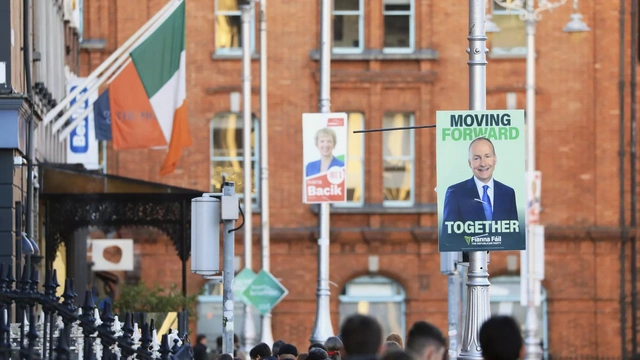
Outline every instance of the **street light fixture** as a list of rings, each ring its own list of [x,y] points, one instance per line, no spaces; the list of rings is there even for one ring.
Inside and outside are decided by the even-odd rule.
[[[550,11],[565,4],[569,0],[559,0],[555,1],[545,0],[499,0],[490,0],[508,10],[512,10],[519,14],[520,19],[524,21],[526,25],[527,46],[526,65],[526,104],[527,162],[526,169],[529,176],[536,170],[535,163],[535,40],[536,24],[541,18],[541,12],[546,10]],[[536,307],[536,300],[540,297],[535,293],[540,291],[540,283],[542,276],[535,273],[535,263],[533,242],[535,238],[532,223],[527,223],[527,240],[528,244],[523,264],[526,260],[526,278],[521,280],[526,281],[527,295],[527,310],[525,324],[525,360],[538,360],[542,358],[542,351],[538,337],[538,323]],[[574,13],[570,15],[570,21],[562,31],[570,33],[591,31],[582,19],[582,15],[578,11],[578,0],[573,0]],[[531,203],[530,195],[527,191],[527,204]],[[491,21],[489,17],[486,25]]]

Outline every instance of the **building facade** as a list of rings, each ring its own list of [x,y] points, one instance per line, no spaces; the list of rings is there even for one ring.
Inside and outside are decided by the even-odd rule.
[[[51,124],[43,124],[42,119],[47,111],[52,108],[65,96],[67,79],[77,73],[79,66],[78,45],[81,32],[79,22],[79,1],[66,0],[44,1],[15,1],[4,1],[1,6],[2,26],[0,38],[0,130],[0,219],[0,263],[16,265],[15,274],[18,274],[23,255],[43,248],[43,240],[39,235],[40,226],[38,220],[38,164],[44,162],[65,163],[65,142],[59,142],[56,136],[51,136]]]
[[[546,278],[543,282],[543,304],[540,310],[544,348],[549,356],[619,356],[637,346],[632,298],[632,261],[625,233],[635,240],[635,228],[621,232],[621,208],[626,215],[624,224],[631,224],[631,172],[637,171],[629,159],[631,118],[630,71],[637,61],[631,54],[630,1],[626,1],[624,40],[620,38],[620,5],[618,1],[583,1],[579,9],[592,31],[573,35],[561,31],[573,10],[570,3],[546,14],[537,26],[536,65],[537,167],[543,174],[541,223],[546,226]],[[435,139],[431,129],[392,133],[349,134],[349,203],[333,207],[331,218],[330,272],[332,324],[336,334],[342,318],[353,312],[377,313],[386,330],[405,334],[414,321],[427,320],[447,330],[447,278],[441,274],[437,240]],[[334,0],[331,111],[349,113],[349,129],[434,124],[436,110],[468,109],[467,2],[416,0]],[[259,125],[259,15],[256,8],[251,22],[253,138],[253,255],[252,269],[260,270],[260,191],[260,131],[268,131],[270,181],[271,271],[290,292],[273,313],[273,336],[304,347],[311,334],[315,313],[318,221],[317,208],[302,204],[302,142],[301,113],[318,111],[320,1],[268,1],[268,130]],[[193,145],[184,152],[176,172],[163,178],[157,175],[165,153],[160,150],[108,151],[108,173],[204,191],[218,191],[223,174],[236,182],[236,192],[242,193],[242,125],[237,98],[241,90],[240,12],[235,0],[187,0],[187,103]],[[518,16],[495,5],[488,8],[502,32],[489,35],[489,62],[487,72],[487,109],[525,109],[525,28]],[[113,1],[84,0],[84,36],[79,73],[85,77],[165,4],[165,0]],[[493,313],[511,313],[524,321],[524,311],[519,304],[519,252],[492,252],[490,266]],[[154,244],[137,247],[137,273],[147,283],[180,282],[169,240],[161,236]],[[189,293],[205,288],[215,303],[218,289],[189,273]],[[215,308],[202,305],[200,324],[218,319]],[[624,130],[624,163],[620,162],[620,123]],[[240,230],[235,249],[240,260],[244,252]],[[625,75],[620,83],[620,57]],[[158,270],[158,261],[168,264]],[[238,260],[238,270],[245,266]]]

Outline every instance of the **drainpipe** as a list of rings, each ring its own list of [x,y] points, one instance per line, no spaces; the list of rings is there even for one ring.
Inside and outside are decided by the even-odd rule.
[[[625,148],[624,113],[625,97],[624,91],[625,87],[625,63],[624,58],[625,48],[624,44],[625,32],[625,0],[620,0],[619,23],[619,34],[620,38],[619,47],[619,142],[619,202],[619,224],[621,229],[620,250],[620,314],[620,321],[621,351],[622,359],[627,359],[626,338],[626,281],[625,277],[626,261],[626,240],[627,234],[625,214],[625,170],[624,172]]]

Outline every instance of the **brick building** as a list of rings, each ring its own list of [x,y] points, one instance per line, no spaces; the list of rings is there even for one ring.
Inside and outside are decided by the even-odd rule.
[[[546,226],[546,277],[542,310],[545,349],[552,356],[621,356],[622,331],[629,351],[634,343],[629,275],[634,269],[625,269],[625,299],[621,299],[621,258],[619,128],[620,114],[618,84],[620,54],[619,1],[583,1],[579,9],[592,29],[590,33],[572,34],[561,32],[572,10],[570,3],[546,14],[537,29],[537,168],[543,173],[541,222]],[[429,129],[401,134],[350,135],[350,206],[335,206],[331,218],[331,311],[334,331],[338,331],[340,318],[356,310],[386,314],[385,329],[404,333],[414,321],[425,319],[447,330],[447,280],[439,271],[436,230],[435,138]],[[351,129],[434,123],[435,111],[468,108],[467,2],[416,0],[335,0],[331,98],[331,110],[348,112]],[[269,130],[259,128],[259,39],[257,10],[252,23],[254,140],[260,131],[269,131],[271,227],[271,271],[291,292],[273,312],[273,335],[304,347],[308,342],[315,315],[317,211],[301,202],[301,113],[317,111],[318,85],[319,1],[268,1]],[[157,176],[165,152],[154,150],[108,151],[108,173],[206,191],[217,189],[223,172],[235,179],[242,192],[241,157],[225,158],[219,155],[235,143],[224,141],[220,134],[232,134],[238,129],[233,94],[241,92],[241,64],[238,38],[240,18],[235,0],[187,0],[187,102],[193,146],[186,150],[174,175]],[[81,72],[85,77],[163,5],[165,0],[111,1],[84,0],[84,30],[85,46],[81,53]],[[516,15],[493,8],[494,19],[504,31],[490,36],[487,93],[487,109],[525,108],[525,27]],[[492,308],[525,317],[518,303],[518,252],[492,253],[489,270],[493,284]],[[180,282],[178,261],[168,239],[160,237],[153,246],[136,245],[139,278],[148,283]],[[260,216],[257,204],[253,217],[253,269],[260,269]],[[630,15],[625,14],[625,74],[630,70]],[[188,274],[188,290],[195,293],[205,285],[202,278]],[[624,94],[624,129],[630,128],[628,84]],[[259,144],[254,141],[255,184],[259,184]],[[625,199],[629,200],[629,157],[625,158]],[[237,234],[236,255],[243,255],[242,232]],[[366,288],[376,286],[377,292],[366,294]],[[621,314],[620,300],[625,301],[625,314]],[[631,263],[627,245],[626,264]],[[629,153],[627,133],[625,149]]]

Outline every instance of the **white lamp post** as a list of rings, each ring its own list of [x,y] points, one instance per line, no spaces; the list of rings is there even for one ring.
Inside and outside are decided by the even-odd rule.
[[[526,168],[528,174],[532,174],[536,169],[535,164],[535,41],[536,24],[541,18],[541,13],[546,10],[552,10],[565,4],[568,0],[559,0],[555,1],[543,0],[491,0],[508,10],[512,10],[519,14],[520,19],[524,21],[526,25],[527,48],[526,61],[526,103],[527,163]],[[527,313],[525,323],[525,341],[526,351],[525,360],[542,359],[542,351],[538,337],[537,300],[539,296],[535,292],[541,289],[536,283],[540,281],[540,277],[535,275],[534,267],[536,262],[534,256],[534,238],[530,223],[527,227],[528,244],[526,254]],[[564,27],[564,32],[583,32],[591,30],[582,20],[582,15],[577,12],[578,0],[573,0],[574,13],[570,17],[570,22]],[[500,31],[496,26],[492,32]],[[528,198],[526,203],[530,203],[532,199]]]

